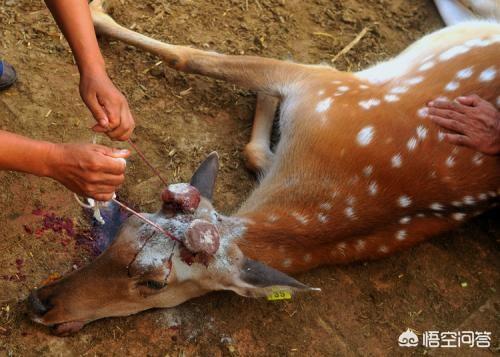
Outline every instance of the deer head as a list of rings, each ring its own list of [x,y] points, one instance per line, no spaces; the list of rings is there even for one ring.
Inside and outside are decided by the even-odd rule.
[[[29,298],[31,314],[34,321],[53,327],[56,334],[63,335],[78,331],[87,323],[105,317],[130,315],[150,308],[171,307],[214,290],[231,290],[243,296],[257,297],[267,295],[272,287],[280,286],[295,290],[306,290],[310,288],[290,277],[263,264],[245,257],[236,243],[245,233],[246,222],[239,218],[222,216],[216,212],[211,203],[218,167],[218,156],[213,152],[200,166],[193,176],[190,184],[171,185],[162,193],[163,207],[156,214],[143,214],[182,241],[181,243],[168,238],[134,216],[127,219],[119,229],[113,242],[94,262],[54,283],[33,291]]]

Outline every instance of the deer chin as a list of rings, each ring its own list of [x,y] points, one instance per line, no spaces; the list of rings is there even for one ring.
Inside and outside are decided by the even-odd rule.
[[[78,321],[70,321],[72,322],[67,322],[56,324],[52,326],[51,327],[52,332],[54,335],[62,337],[71,335],[77,332],[78,332],[85,326],[86,322]]]

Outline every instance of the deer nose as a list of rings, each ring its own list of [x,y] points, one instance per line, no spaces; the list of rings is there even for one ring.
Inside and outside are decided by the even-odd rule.
[[[37,290],[33,290],[30,294],[28,298],[28,302],[30,311],[33,315],[33,317],[41,317],[47,313],[53,306],[52,305],[48,299],[45,299],[45,301],[38,296],[38,292]]]

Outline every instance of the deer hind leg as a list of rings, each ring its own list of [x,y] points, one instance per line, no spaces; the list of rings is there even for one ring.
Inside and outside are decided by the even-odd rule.
[[[169,67],[188,73],[199,74],[214,78],[224,80],[257,91],[262,91],[270,95],[279,96],[285,95],[293,83],[299,81],[310,71],[314,71],[314,67],[271,59],[249,56],[237,56],[223,55],[211,52],[203,51],[184,46],[177,46],[158,41],[128,29],[115,22],[104,10],[102,0],[94,0],[90,5],[93,22],[97,33],[119,40],[157,55],[162,58]]]
[[[443,20],[447,26],[451,26],[462,22],[475,19],[476,15],[459,0],[434,0],[436,6]]]
[[[245,146],[244,153],[246,160],[247,167],[256,173],[265,173],[269,168],[273,161],[274,155],[270,148],[270,144],[272,128],[275,115],[279,102],[278,98],[259,92],[257,95],[257,101],[251,138],[249,143]]]

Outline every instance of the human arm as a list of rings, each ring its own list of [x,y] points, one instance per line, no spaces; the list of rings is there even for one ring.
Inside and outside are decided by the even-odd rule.
[[[445,134],[444,139],[449,142],[456,145],[465,146],[489,155],[500,155],[500,112],[492,104],[476,95],[468,95],[470,96],[459,97],[454,101],[450,101],[436,100],[429,103],[429,118],[438,125],[453,132]]]
[[[104,60],[99,49],[92,21],[88,4],[86,0],[44,0],[66,38],[73,52],[80,74],[80,93],[84,102],[92,113],[98,124],[92,128],[97,132],[105,132],[111,139],[124,141],[130,137],[135,127],[134,120],[125,97],[114,85],[106,73]]]
[[[126,164],[124,160],[130,153],[126,150],[116,150],[98,145],[58,144],[42,141],[38,141],[0,130],[0,170],[18,171],[44,177],[50,177],[58,181],[69,189],[80,195],[93,198],[99,201],[108,201],[119,186],[123,183]]]

